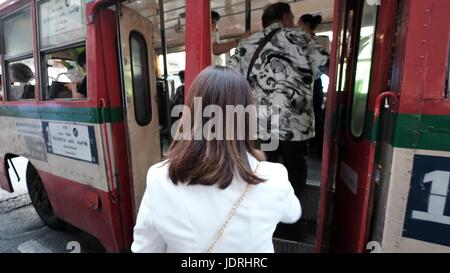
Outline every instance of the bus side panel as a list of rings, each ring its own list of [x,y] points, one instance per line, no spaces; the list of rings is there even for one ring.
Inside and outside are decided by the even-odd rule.
[[[112,223],[114,219],[110,212],[117,209],[115,204],[111,204],[109,193],[89,186],[74,182],[62,177],[56,176],[50,173],[38,170],[39,174],[42,179],[45,188],[47,192],[55,213],[63,220],[83,230],[88,232],[100,240],[107,251],[117,251],[118,247],[117,242],[117,238],[121,237],[119,232],[112,228],[108,223]]]

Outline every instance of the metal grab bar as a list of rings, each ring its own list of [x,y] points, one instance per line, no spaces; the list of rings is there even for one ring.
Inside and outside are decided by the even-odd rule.
[[[101,97],[99,100],[99,105],[101,109],[101,114],[102,118],[101,125],[103,132],[106,158],[107,168],[108,170],[107,179],[109,183],[111,190],[111,198],[113,203],[117,202],[118,200],[117,190],[115,185],[113,172],[112,168],[113,168],[112,164],[110,147],[109,144],[109,136],[107,127],[106,106],[105,100]]]
[[[391,98],[394,103],[390,105],[390,108],[398,105],[399,97],[397,93],[391,92],[382,92],[376,99],[372,124],[371,140],[370,142],[369,157],[367,169],[366,186],[364,194],[365,198],[366,196],[363,206],[363,211],[368,212],[364,214],[365,219],[363,220],[366,224],[365,228],[361,228],[360,232],[365,232],[361,235],[366,235],[366,241],[369,233],[367,232],[370,227],[371,217],[372,213],[371,213],[373,202],[372,182],[374,171],[375,156],[377,141],[378,125],[382,104],[386,98]]]

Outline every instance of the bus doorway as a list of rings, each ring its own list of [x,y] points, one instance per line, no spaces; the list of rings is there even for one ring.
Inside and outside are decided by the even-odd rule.
[[[152,23],[140,14],[125,6],[119,5],[120,44],[122,68],[122,86],[123,98],[125,109],[125,117],[131,176],[133,182],[134,208],[134,212],[136,216],[143,195],[146,187],[146,176],[148,168],[161,160],[161,155],[159,125],[158,108],[156,98],[156,82],[154,65],[155,53],[153,48],[152,33],[153,27]]]

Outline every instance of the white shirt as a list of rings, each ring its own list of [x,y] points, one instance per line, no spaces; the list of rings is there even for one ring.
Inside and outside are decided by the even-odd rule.
[[[165,161],[154,165],[149,169],[147,177],[147,188],[140,207],[134,231],[134,241],[131,248],[132,252],[167,252],[198,253],[205,252],[215,237],[218,230],[224,223],[231,209],[244,190],[246,183],[236,177],[227,189],[221,189],[216,186],[190,185],[179,183],[175,185],[168,176],[169,163]],[[278,223],[293,223],[299,220],[301,213],[301,206],[288,179],[287,169],[282,165],[263,161],[258,165],[257,176],[267,180],[260,184],[251,186],[243,201],[226,228],[223,235],[216,244],[213,252],[235,252],[274,253],[272,238],[273,234]],[[250,165],[254,171],[257,165],[257,161],[254,157],[249,156]]]

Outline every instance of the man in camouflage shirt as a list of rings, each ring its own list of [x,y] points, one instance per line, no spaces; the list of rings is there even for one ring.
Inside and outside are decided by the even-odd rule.
[[[275,119],[271,117],[270,112],[259,111],[258,116],[260,124],[265,122],[267,126],[260,127],[259,134],[264,139],[277,137],[280,143],[278,149],[274,151],[266,152],[269,161],[277,162],[279,156],[283,157],[283,162],[289,173],[289,178],[298,196],[306,184],[307,168],[308,140],[314,137],[313,85],[316,78],[320,77],[322,72],[327,70],[329,59],[328,53],[318,44],[311,39],[310,35],[294,27],[294,17],[288,4],[284,3],[275,3],[265,9],[262,19],[264,30],[254,34],[240,43],[228,64],[238,70],[248,78],[257,106],[276,107],[280,114],[279,123],[274,126]],[[264,46],[255,59],[253,67],[248,71],[252,58],[266,36],[272,36]],[[264,127],[273,129],[264,131]]]

